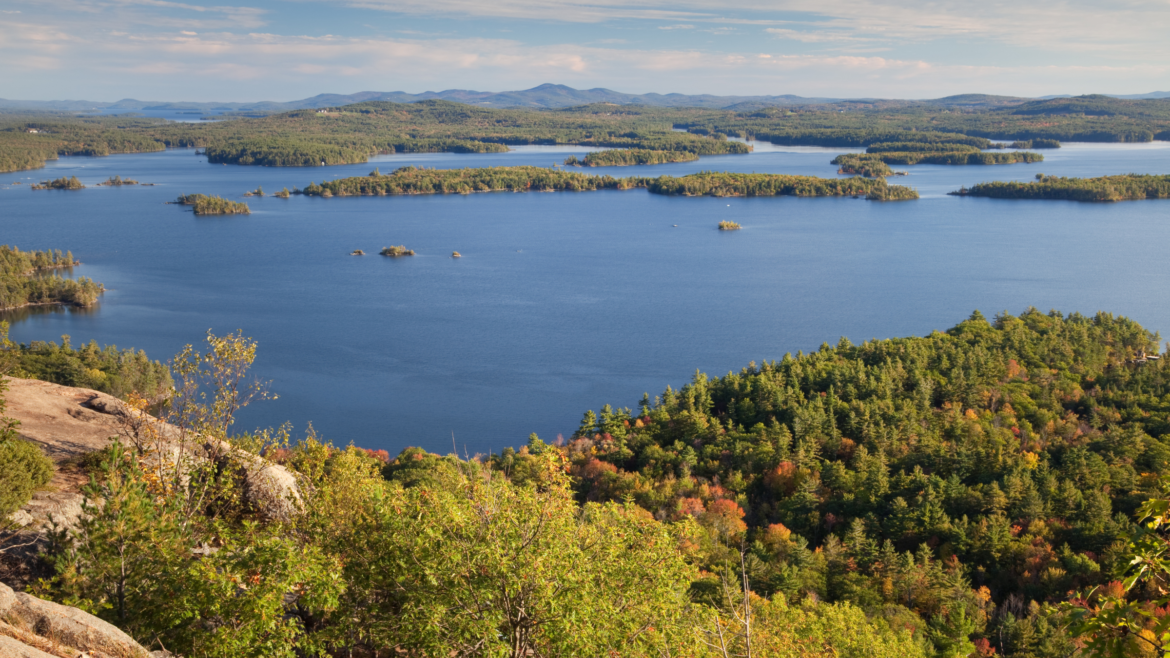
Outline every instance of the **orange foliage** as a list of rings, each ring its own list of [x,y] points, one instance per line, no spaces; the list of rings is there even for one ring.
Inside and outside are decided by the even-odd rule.
[[[765,474],[764,479],[765,486],[774,491],[789,494],[795,492],[797,470],[796,465],[788,461],[783,461],[774,469]]]
[[[361,449],[370,456],[384,463],[390,463],[390,456],[387,450],[381,450],[365,449]]]
[[[610,463],[599,460],[596,458],[590,458],[590,460],[580,467],[578,475],[585,479],[596,480],[606,473],[617,473],[617,467]]]
[[[698,517],[706,511],[705,505],[701,499],[690,497],[683,497],[678,500],[675,515],[676,520],[687,516]]]
[[[711,501],[701,519],[704,524],[713,528],[722,535],[731,536],[738,536],[747,530],[747,524],[742,520],[745,515],[744,510],[734,501],[726,499]]]

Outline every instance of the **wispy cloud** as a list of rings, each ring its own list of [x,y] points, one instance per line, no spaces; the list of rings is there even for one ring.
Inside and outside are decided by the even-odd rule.
[[[5,95],[19,97],[17,90],[66,89],[52,94],[25,92],[23,97],[104,97],[108,94],[177,98],[178,94],[225,100],[289,99],[329,91],[373,89],[387,91],[458,87],[502,91],[553,81],[582,87],[602,86],[632,91],[744,94],[767,93],[840,96],[933,97],[976,90],[1025,95],[1095,91],[1127,93],[1170,87],[1170,41],[1162,35],[1170,17],[1167,0],[1116,0],[1106,12],[1093,0],[1040,0],[1040,4],[943,0],[731,0],[716,6],[706,0],[498,0],[302,0],[286,3],[276,22],[268,0],[215,1],[127,0],[39,0],[8,11],[0,26],[0,56],[6,64]],[[343,22],[320,20],[343,5],[363,20]],[[615,34],[646,36],[652,29],[662,47],[646,47],[646,40],[608,38]],[[695,37],[735,33],[735,38]],[[1010,48],[1013,58],[995,57]]]
[[[1164,37],[1165,26],[1170,24],[1170,3],[1160,0],[1116,0],[1104,9],[1098,0],[1044,0],[1028,3],[1000,0],[787,0],[728,0],[715,6],[706,0],[593,0],[587,4],[569,0],[501,0],[490,2],[479,0],[325,0],[353,6],[403,14],[436,17],[475,16],[548,21],[590,23],[628,19],[681,23],[754,24],[793,31],[773,34],[807,43],[832,43],[848,39],[929,42],[960,37],[1059,50],[1106,49],[1138,54],[1143,48],[1148,56],[1170,55],[1170,41]],[[794,30],[794,15],[804,21]]]
[[[1170,65],[1005,67],[939,65],[922,59],[842,54],[794,54],[779,52],[714,53],[697,49],[645,49],[571,44],[535,45],[512,39],[461,39],[363,38],[340,36],[290,36],[271,33],[189,32],[114,34],[79,30],[71,32],[43,25],[9,23],[0,23],[0,57],[40,70],[60,69],[65,62],[78,77],[96,80],[131,80],[157,96],[168,84],[219,100],[289,99],[323,91],[320,80],[332,88],[420,91],[438,85],[494,90],[521,88],[549,81],[581,86],[606,86],[632,91],[735,93],[800,93],[805,95],[933,97],[980,88],[1007,93],[1052,93],[1052,87],[1090,79],[1113,80],[1158,79],[1170,73]],[[1050,86],[1038,90],[1032,81],[1043,78]],[[284,93],[260,95],[269,86]],[[34,52],[38,60],[18,59]],[[291,97],[289,85],[300,85]]]

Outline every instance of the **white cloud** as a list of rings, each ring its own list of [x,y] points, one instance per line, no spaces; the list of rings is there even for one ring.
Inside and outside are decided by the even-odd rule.
[[[674,25],[658,26],[658,30],[690,30],[696,27],[692,24],[676,24]]]
[[[36,15],[51,16],[63,25],[84,15],[84,21],[89,28],[124,29],[134,27],[151,27],[165,29],[255,29],[265,26],[267,10],[255,7],[227,5],[208,6],[164,0],[38,0]]]
[[[1129,66],[1082,66],[1000,67],[941,65],[920,59],[853,54],[795,54],[780,52],[713,53],[696,49],[644,49],[572,44],[530,45],[514,39],[436,39],[327,36],[291,36],[260,32],[240,34],[217,32],[117,33],[0,22],[0,57],[26,68],[76,76],[71,82],[105,91],[111,81],[131,82],[137,89],[119,87],[115,95],[179,100],[173,94],[219,100],[289,100],[325,91],[408,90],[458,87],[501,91],[557,82],[579,87],[605,86],[625,91],[736,94],[794,93],[809,96],[936,97],[975,90],[1024,95],[1081,91],[1090,82],[1105,92],[1123,85],[1147,87],[1150,80],[1167,79],[1170,64],[1151,63]],[[42,85],[44,77],[34,73],[13,82]],[[100,92],[89,92],[90,99],[110,101]],[[70,85],[69,97],[84,97]]]
[[[715,6],[707,0],[593,0],[586,4],[571,0],[380,0],[326,0],[346,5],[411,15],[435,17],[472,16],[566,22],[591,23],[622,19],[764,25],[781,30],[777,35],[813,44],[857,40],[929,42],[944,39],[964,38],[1067,51],[1095,50],[1104,53],[1170,57],[1170,39],[1165,38],[1166,25],[1170,25],[1170,3],[1163,0],[1115,0],[1103,6],[1098,0],[1044,0],[1029,3],[1006,0],[744,0],[726,0]]]
[[[836,32],[814,31],[802,31],[785,28],[766,28],[765,32],[782,39],[786,39],[808,43],[845,42],[851,42],[862,41],[865,39]]]

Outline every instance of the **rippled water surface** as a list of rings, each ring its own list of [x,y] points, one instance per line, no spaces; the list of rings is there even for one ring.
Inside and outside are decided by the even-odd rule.
[[[367,165],[301,169],[210,165],[191,150],[100,158],[64,158],[39,171],[0,175],[0,241],[25,249],[70,248],[84,264],[73,272],[104,282],[109,290],[96,310],[10,313],[18,341],[71,339],[142,348],[164,360],[211,328],[220,334],[238,328],[261,342],[255,371],[282,397],[244,412],[242,427],[311,422],[328,439],[395,451],[410,444],[449,452],[452,432],[459,447],[474,453],[521,443],[534,430],[545,440],[573,430],[585,409],[607,403],[634,407],[642,395],[685,383],[697,369],[716,374],[837,341],[921,334],[950,327],[978,308],[986,314],[1027,308],[1127,314],[1154,330],[1170,331],[1165,285],[1170,279],[1170,200],[1093,204],[947,197],[945,192],[986,180],[1030,180],[1037,172],[1084,177],[1127,172],[1170,174],[1170,145],[1066,145],[1039,164],[986,167],[915,166],[891,182],[917,187],[923,199],[899,204],[825,198],[671,198],[635,191],[406,197],[250,199],[251,217],[198,218],[167,201],[185,192],[239,197],[260,185],[268,192],[410,164],[443,168],[516,164],[553,165],[582,148],[527,147],[505,154],[388,155]],[[585,171],[618,175],[677,175],[704,170],[836,175],[829,161],[840,149],[763,147],[751,155],[709,157],[693,163]],[[73,174],[91,186],[115,174],[157,186],[30,192],[25,182]],[[393,244],[414,248],[419,256],[394,260],[375,255],[380,247]],[[744,230],[722,234],[715,227],[723,218],[738,221]]]

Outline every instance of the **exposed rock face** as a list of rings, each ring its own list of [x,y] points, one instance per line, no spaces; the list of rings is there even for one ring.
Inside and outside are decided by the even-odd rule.
[[[0,658],[17,657],[41,658],[46,655],[61,658],[75,658],[81,654],[97,658],[149,658],[152,654],[116,627],[81,610],[43,600],[24,593],[14,592],[5,585],[0,584]]]
[[[82,512],[83,497],[79,490],[88,480],[87,476],[69,462],[72,458],[107,447],[114,438],[126,436],[128,429],[125,420],[129,412],[125,404],[110,395],[89,389],[67,387],[36,380],[8,378],[8,415],[20,421],[19,436],[39,445],[58,468],[47,490],[35,493],[33,499],[12,517],[29,532],[42,532],[50,527],[50,516],[62,527],[74,527]],[[204,449],[217,454],[230,453],[241,469],[248,501],[269,518],[285,518],[293,512],[301,499],[295,476],[286,469],[255,456],[228,448],[214,451],[207,444]],[[177,437],[180,432],[174,427],[150,418],[164,437]]]

